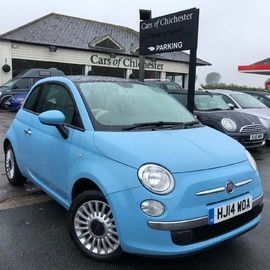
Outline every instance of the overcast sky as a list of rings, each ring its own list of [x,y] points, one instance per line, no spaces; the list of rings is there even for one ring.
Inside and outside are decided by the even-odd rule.
[[[199,21],[199,35],[197,57],[211,63],[213,66],[205,67],[197,67],[197,74],[198,78],[203,84],[207,74],[211,72],[218,72],[221,76],[221,82],[228,84],[232,83],[243,86],[243,85],[259,87],[263,87],[264,83],[270,76],[247,74],[240,74],[237,69],[239,65],[248,65],[270,57],[270,37],[269,33],[270,21],[270,0],[165,0],[74,0],[20,0],[4,1],[2,0],[0,6],[0,35],[21,26],[41,17],[53,12],[76,17],[119,25],[129,27],[139,32],[139,9],[147,9],[152,11],[152,18],[192,8],[197,8],[200,10]]]

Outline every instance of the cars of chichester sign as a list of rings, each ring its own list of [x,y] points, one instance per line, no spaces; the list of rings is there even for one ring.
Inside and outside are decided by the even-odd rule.
[[[159,53],[193,49],[197,49],[198,24],[198,20],[199,10],[195,8],[163,16],[152,19],[146,20],[140,22],[140,55],[146,55]]]

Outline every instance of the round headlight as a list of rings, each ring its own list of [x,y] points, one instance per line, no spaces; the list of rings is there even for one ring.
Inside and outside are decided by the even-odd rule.
[[[246,153],[249,161],[251,165],[255,172],[256,171],[257,173],[257,167],[256,162],[253,157],[250,153],[250,152],[246,150]]]
[[[154,164],[146,164],[148,165],[143,165],[138,171],[138,176],[143,186],[152,192],[159,194],[167,194],[171,192],[173,190],[174,186],[174,181],[173,177],[169,171],[162,167],[158,165]]]
[[[229,131],[235,131],[237,128],[237,126],[235,122],[231,119],[227,118],[223,118],[221,121],[222,126]]]

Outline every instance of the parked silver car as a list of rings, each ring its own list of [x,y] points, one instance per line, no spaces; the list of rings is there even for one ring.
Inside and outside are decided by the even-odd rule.
[[[267,130],[267,136],[266,140],[270,143],[270,108],[269,108],[264,104],[254,97],[250,95],[243,92],[228,90],[224,90],[218,89],[216,90],[210,90],[214,92],[222,94],[222,96],[225,102],[236,110],[244,112],[258,117]]]

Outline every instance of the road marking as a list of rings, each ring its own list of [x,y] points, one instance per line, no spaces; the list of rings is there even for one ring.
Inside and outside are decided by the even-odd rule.
[[[50,201],[53,199],[46,195],[41,195],[43,196],[32,196],[16,197],[8,200],[0,204],[0,211],[14,208],[41,203]]]

